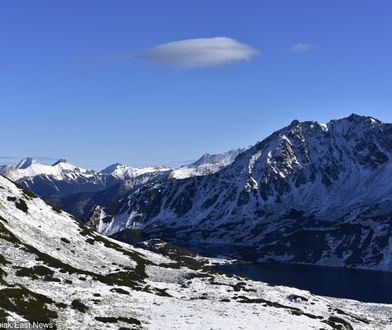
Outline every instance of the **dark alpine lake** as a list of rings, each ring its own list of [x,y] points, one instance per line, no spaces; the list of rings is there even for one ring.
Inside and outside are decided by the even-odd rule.
[[[315,294],[327,296],[351,299],[367,302],[385,303],[392,304],[392,273],[388,272],[351,269],[319,266],[291,264],[259,263],[250,263],[248,264],[234,264],[219,266],[215,268],[219,271],[232,273],[236,275],[276,285],[282,285],[307,290]]]
[[[265,282],[274,285],[282,285],[307,290],[315,294],[340,298],[352,299],[367,302],[392,304],[392,272],[387,272],[357,269],[282,263],[259,263],[255,262],[258,256],[254,252],[254,248],[247,246],[234,246],[223,244],[213,244],[179,240],[173,240],[172,243],[190,250],[204,256],[211,257],[233,258],[250,262],[239,264],[232,264],[217,266],[213,267],[216,271],[231,273],[240,276],[249,278],[253,280]]]

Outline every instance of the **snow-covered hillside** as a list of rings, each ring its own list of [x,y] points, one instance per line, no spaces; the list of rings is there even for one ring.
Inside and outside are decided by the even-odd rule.
[[[97,229],[109,236],[126,228],[138,228],[156,237],[246,245],[257,254],[258,260],[270,260],[368,268],[392,271],[392,126],[369,117],[352,116],[327,123],[293,121],[290,125],[276,132],[254,146],[238,154],[233,162],[215,173],[178,180],[172,177],[152,180],[142,185],[134,185],[115,203],[116,207],[100,209],[92,215]]]
[[[207,175],[215,173],[224,168],[232,164],[237,156],[242,152],[246,150],[246,148],[241,148],[239,149],[235,149],[219,154],[204,154],[200,159],[193,163],[188,165],[184,165],[178,168],[173,170],[170,174],[170,178],[181,179],[189,178],[190,177]]]
[[[23,190],[4,177],[0,176],[0,319],[11,321],[55,321],[59,329],[209,329],[326,329],[389,329],[392,315],[392,307],[388,305],[367,304],[354,301],[321,297],[293,288],[271,286],[261,283],[214,273],[206,267],[215,260],[201,258],[160,241],[147,242],[145,246],[161,253],[151,252],[115,241],[91,231],[64,212],[54,209],[39,198]]]
[[[7,168],[3,172],[9,178],[14,181],[17,181],[24,178],[40,175],[52,176],[55,180],[62,180],[70,178],[74,178],[78,175],[89,177],[94,176],[94,171],[81,168],[73,165],[63,159],[61,159],[52,165],[46,165],[42,164],[31,158],[25,158],[19,162],[16,166]]]
[[[111,175],[123,181],[131,179],[147,173],[164,172],[169,171],[172,169],[165,167],[161,166],[151,167],[143,167],[139,168],[131,167],[118,163],[109,166],[101,171],[100,173],[107,174]]]

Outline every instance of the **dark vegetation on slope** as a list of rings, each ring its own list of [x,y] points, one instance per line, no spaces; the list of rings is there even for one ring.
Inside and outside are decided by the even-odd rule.
[[[47,305],[54,304],[53,300],[43,295],[35,293],[22,286],[18,288],[8,288],[0,290],[0,306],[6,310],[13,312],[23,317],[32,322],[49,322],[52,320],[57,318],[57,312],[49,309]]]

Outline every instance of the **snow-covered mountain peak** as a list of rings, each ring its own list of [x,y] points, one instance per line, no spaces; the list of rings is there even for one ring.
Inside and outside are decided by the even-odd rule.
[[[359,131],[372,129],[381,127],[387,125],[381,121],[372,117],[368,116],[364,116],[356,114],[351,114],[350,116],[334,120],[332,120],[327,124],[328,126],[343,129],[347,131],[351,130],[355,130]]]
[[[161,166],[137,167],[132,167],[119,163],[115,163],[103,169],[100,173],[107,174],[111,175],[121,180],[126,180],[134,178],[145,174],[159,172],[172,170],[169,168]]]
[[[381,123],[380,121],[375,119],[375,118],[368,116],[359,115],[355,113],[352,113],[350,116],[346,117],[345,117],[339,120],[345,121],[346,120],[352,122],[357,122],[355,123],[362,122],[366,122],[371,123],[374,121]]]
[[[118,170],[120,170],[126,167],[126,166],[120,163],[115,163],[108,166],[102,170],[101,169],[101,173],[111,174],[112,173]]]
[[[65,159],[61,159],[51,166],[58,169],[58,172],[69,171],[73,171],[77,170],[78,172],[85,173],[89,171],[83,168],[78,167],[70,163],[66,160]]]
[[[232,163],[239,153],[246,150],[245,148],[238,148],[240,149],[235,149],[219,154],[212,154],[206,153],[199,159],[195,162],[187,166],[194,167],[196,167],[207,164],[213,165],[214,164],[218,164],[221,166],[226,166]]]
[[[181,167],[172,171],[170,175],[171,178],[179,179],[183,179],[188,178],[194,176],[200,176],[215,173],[220,170],[233,163],[236,158],[240,153],[244,152],[248,148],[238,148],[240,149],[235,149],[219,154],[212,154],[206,153],[199,159],[193,163]]]
[[[54,166],[61,164],[65,164],[70,163],[65,159],[60,159],[58,160],[54,163],[51,165]]]
[[[64,175],[68,175],[71,172],[75,172],[79,173],[86,174],[90,173],[91,171],[75,166],[63,159],[60,160],[51,165],[42,164],[31,158],[26,158],[21,161],[15,166],[9,166],[3,171],[4,175],[11,179],[15,181],[19,180],[23,178],[29,178],[41,175],[51,176],[57,179],[61,179],[64,178]]]
[[[38,162],[32,158],[30,157],[28,157],[23,159],[14,167],[17,169],[25,169],[35,164],[38,164]]]

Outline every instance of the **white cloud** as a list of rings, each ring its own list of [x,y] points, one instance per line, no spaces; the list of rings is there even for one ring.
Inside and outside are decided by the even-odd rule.
[[[144,52],[139,57],[154,63],[168,65],[180,68],[189,68],[206,67],[247,60],[256,55],[258,51],[248,45],[241,43],[234,39],[226,37],[215,37],[213,38],[207,38],[189,39],[171,42],[159,45]]]
[[[298,44],[294,44],[290,49],[291,52],[298,53],[304,52],[308,51],[314,47],[311,44],[307,43],[296,43]]]

